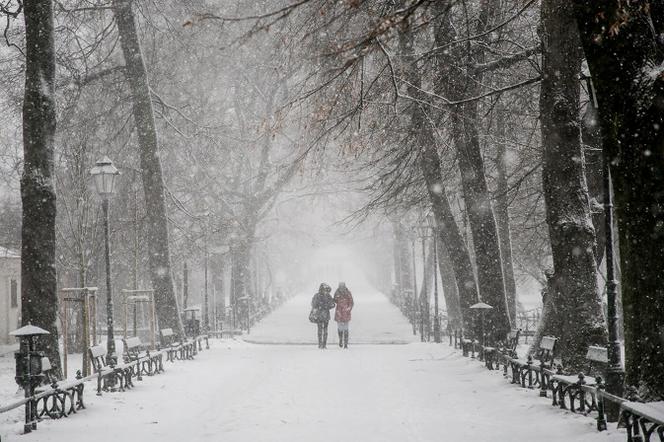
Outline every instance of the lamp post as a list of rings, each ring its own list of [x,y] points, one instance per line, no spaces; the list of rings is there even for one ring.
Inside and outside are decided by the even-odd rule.
[[[606,241],[605,252],[606,274],[607,308],[608,343],[607,348],[608,363],[606,374],[606,391],[622,398],[625,373],[622,364],[621,346],[618,337],[618,324],[617,301],[618,297],[617,282],[615,277],[613,219],[613,211],[610,158],[607,157],[606,151],[602,148],[603,172],[603,183],[605,222],[605,233]],[[589,75],[582,76],[586,81],[590,99],[587,112],[597,113],[598,107],[594,86]],[[606,405],[606,412],[610,421],[617,421],[619,416],[619,406],[609,401]]]
[[[18,385],[24,389],[25,405],[25,414],[24,433],[28,433],[37,428],[37,416],[36,401],[29,400],[34,394],[34,389],[42,382],[42,359],[45,353],[36,350],[36,341],[39,336],[51,334],[49,332],[39,327],[28,324],[9,334],[20,339],[20,344],[19,351],[15,352],[16,366],[16,374],[15,379]]]
[[[115,191],[115,183],[119,172],[110,159],[106,156],[96,162],[95,166],[91,170],[96,190],[102,199],[103,221],[105,252],[105,262],[107,294],[107,363],[112,366],[116,364],[115,346],[113,324],[113,307],[111,277],[110,249],[109,232],[109,199]],[[110,377],[109,382],[113,387],[114,377]]]

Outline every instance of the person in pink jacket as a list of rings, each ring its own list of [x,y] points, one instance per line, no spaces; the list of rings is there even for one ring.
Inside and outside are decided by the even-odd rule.
[[[354,303],[352,295],[346,286],[344,282],[340,282],[334,296],[334,300],[336,304],[335,317],[335,321],[337,322],[339,339],[339,347],[348,348],[349,332],[349,323],[351,319],[351,313]]]

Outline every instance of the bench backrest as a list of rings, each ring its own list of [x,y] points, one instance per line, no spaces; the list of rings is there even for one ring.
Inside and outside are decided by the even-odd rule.
[[[515,351],[518,345],[520,333],[521,333],[521,329],[513,329],[507,334],[506,343],[508,350]]]
[[[175,338],[175,334],[172,329],[173,328],[166,328],[161,330],[162,344],[163,346],[167,346],[172,344]]]
[[[51,384],[58,381],[54,374],[52,368],[53,368],[49,358],[47,357],[41,357],[41,365],[42,373],[44,376],[43,380],[43,384]]]
[[[105,347],[101,345],[98,345],[90,347],[89,351],[91,362],[93,366],[93,371],[97,372],[101,371],[106,365],[106,356],[107,352]]]
[[[550,336],[544,336],[541,340],[539,346],[536,356],[536,359],[540,360],[543,365],[551,365],[554,361],[554,356],[555,344],[558,338]]]
[[[544,336],[541,340],[539,347],[542,349],[552,352],[555,346],[555,345],[557,338],[549,336]]]
[[[136,348],[141,346],[142,344],[139,337],[132,337],[124,339],[125,347],[125,351],[130,351],[136,349]]]
[[[125,362],[133,361],[139,358],[142,345],[139,337],[136,336],[124,339],[123,338],[124,348],[124,356]]]
[[[608,351],[606,347],[594,346],[589,346],[587,351],[586,358],[589,361],[588,372],[589,375],[595,375],[597,370],[601,370],[596,374],[602,374],[601,371],[607,367],[608,363]]]
[[[587,360],[594,362],[608,364],[608,352],[607,348],[603,347],[595,346],[589,346],[586,356]]]

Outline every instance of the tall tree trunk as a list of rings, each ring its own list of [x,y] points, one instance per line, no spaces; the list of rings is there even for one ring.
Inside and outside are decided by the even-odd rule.
[[[438,237],[438,261],[439,270],[447,312],[448,320],[448,328],[451,330],[458,330],[463,326],[459,294],[456,281],[454,277],[454,269],[446,247]]]
[[[582,1],[572,1],[583,46],[597,95],[604,154],[610,162],[615,195],[617,221],[619,229],[621,284],[625,326],[626,382],[639,388],[642,393],[650,398],[664,399],[664,274],[661,268],[661,256],[664,245],[664,115],[662,108],[664,97],[664,78],[661,68],[664,58],[661,48],[661,36],[664,31],[664,5],[660,2],[619,2],[612,0]]]
[[[393,219],[391,220],[392,230],[392,249],[394,280],[394,282],[390,292],[391,299],[393,303],[397,304],[401,294],[402,289],[401,256],[399,242],[400,233],[399,230],[401,227],[398,220]]]
[[[164,188],[158,143],[149,84],[141,50],[130,0],[113,0],[112,5],[114,15],[116,19],[122,49],[125,61],[125,75],[130,86],[133,108],[133,115],[138,137],[140,153],[140,163],[145,200],[150,274],[155,295],[156,311],[161,328],[173,328],[183,337],[184,333],[172,281],[169,245],[168,225],[164,195]]]
[[[589,195],[594,205],[591,205],[592,220],[595,231],[596,243],[596,263],[599,268],[603,260],[606,243],[605,222],[604,209],[601,203],[604,199],[603,184],[603,157],[601,147],[601,136],[597,111],[595,107],[591,96],[585,112],[582,118],[581,136],[584,146],[585,172]]]
[[[436,223],[438,235],[449,255],[451,260],[458,289],[461,313],[465,330],[470,330],[472,323],[470,306],[478,300],[477,286],[469,252],[454,217],[446,192],[441,169],[440,159],[436,146],[436,141],[431,122],[421,104],[410,103],[408,109],[410,116],[410,129],[416,145],[419,149],[420,167],[424,178]],[[404,64],[405,76],[411,80],[408,89],[409,95],[422,99],[421,94],[421,77],[416,65],[413,55],[413,43],[409,29],[404,31],[400,40],[400,49],[404,57]]]
[[[571,3],[562,3],[556,0],[544,0],[541,7],[542,63],[542,76],[540,104],[543,152],[543,187],[554,268],[553,281],[546,297],[546,312],[540,324],[542,332],[558,337],[557,352],[566,366],[574,370],[583,368],[587,346],[606,343],[607,339],[600,298],[598,293],[595,254],[595,233],[592,223],[584,167],[584,160],[580,137],[580,91],[579,78],[582,56]]]
[[[490,342],[503,340],[510,328],[510,320],[504,282],[498,233],[491,203],[491,195],[488,189],[479,140],[479,104],[477,99],[457,106],[450,114],[451,126],[451,136],[458,154],[458,163],[461,175],[464,200],[472,235],[477,271],[477,279],[480,297],[494,308],[487,314],[487,333]],[[481,75],[472,75],[472,64],[483,61],[483,48],[472,50],[468,45],[460,58],[470,65],[459,73],[457,68],[459,60],[448,51],[436,51],[438,73],[435,82],[435,88],[438,93],[453,100],[480,95]],[[444,47],[457,38],[446,13],[435,30],[435,39],[438,46]],[[488,13],[490,6],[489,0],[482,0],[477,32],[481,34],[488,25]],[[444,10],[447,6],[441,5]]]
[[[509,317],[513,326],[516,324],[517,304],[516,284],[515,280],[512,254],[511,233],[509,212],[508,191],[508,169],[506,155],[504,110],[500,107],[496,108],[497,115],[497,131],[500,138],[497,147],[496,161],[497,181],[497,192],[495,213],[499,236],[501,257]]]
[[[55,95],[55,54],[52,1],[25,0],[24,5],[24,15],[26,39],[25,76],[25,87],[23,109],[23,128],[24,160],[21,181],[22,216],[21,277],[22,325],[33,324],[51,333],[40,338],[39,348],[46,352],[57,374],[61,377],[57,322],[58,304],[55,255],[56,235],[56,200],[54,178],[54,140],[56,128]]]
[[[477,287],[469,253],[458,226],[454,218],[443,184],[439,155],[432,144],[424,144],[421,148],[421,155],[420,166],[425,179],[438,230],[439,238],[450,257],[459,294],[459,302],[464,328],[469,331],[472,325],[470,306],[478,301]],[[423,127],[422,132],[430,131]]]

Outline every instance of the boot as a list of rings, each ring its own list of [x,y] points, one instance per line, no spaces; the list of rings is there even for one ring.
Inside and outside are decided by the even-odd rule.
[[[349,331],[347,330],[343,332],[343,341],[344,343],[343,348],[348,349]]]
[[[343,347],[344,336],[344,332],[342,331],[338,331],[339,341],[338,341],[340,349],[342,347]]]

